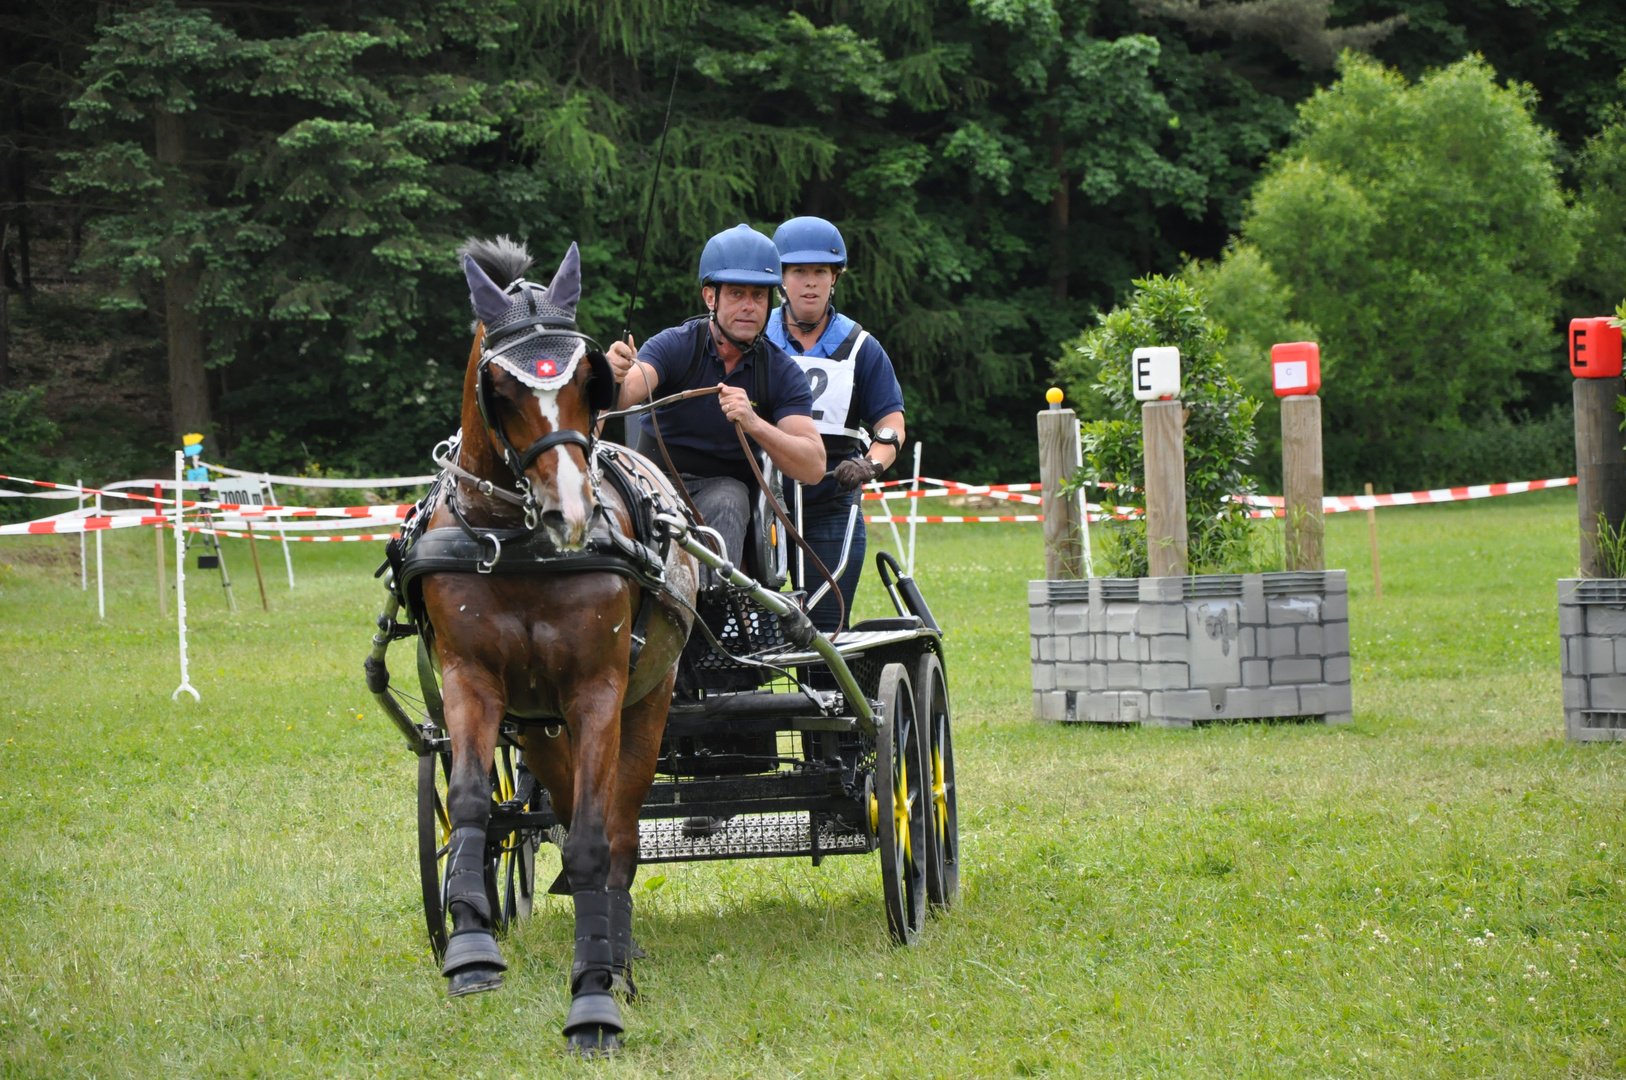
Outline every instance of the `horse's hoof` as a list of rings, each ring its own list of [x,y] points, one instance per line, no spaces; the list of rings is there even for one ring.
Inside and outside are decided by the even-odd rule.
[[[564,1029],[568,1052],[582,1056],[608,1055],[620,1049],[619,1035],[624,1029],[619,1009],[609,993],[581,993],[573,998]]]
[[[613,973],[612,978],[611,993],[620,996],[629,1003],[637,1002],[639,992],[629,970],[618,970]]]
[[[448,977],[448,997],[456,997],[498,989],[504,984],[502,969],[490,965],[480,964],[473,964],[460,969]]]
[[[587,1059],[612,1056],[617,1054],[622,1047],[619,1030],[603,1025],[586,1025],[566,1034],[566,1052],[571,1055]]]
[[[442,974],[449,977],[467,967],[474,966],[485,966],[500,972],[507,968],[491,930],[482,928],[453,931],[444,958]]]

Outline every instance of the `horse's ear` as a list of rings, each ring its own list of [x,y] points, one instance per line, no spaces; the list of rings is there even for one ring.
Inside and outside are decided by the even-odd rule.
[[[464,260],[465,275],[470,289],[471,304],[476,316],[488,327],[511,307],[511,299],[488,276],[472,257],[465,255]]]
[[[579,252],[576,242],[572,242],[560,264],[545,294],[545,299],[549,304],[569,311],[573,318],[581,293],[581,276]]]

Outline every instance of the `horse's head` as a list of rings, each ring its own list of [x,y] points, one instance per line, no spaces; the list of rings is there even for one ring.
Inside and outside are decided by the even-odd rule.
[[[471,421],[483,423],[488,451],[522,481],[520,490],[528,495],[542,524],[562,548],[580,548],[590,527],[596,505],[589,473],[588,450],[596,413],[612,406],[615,388],[609,365],[593,343],[575,329],[575,310],[580,297],[580,261],[574,242],[546,289],[520,277],[531,260],[523,247],[501,238],[496,242],[471,241],[461,248],[474,311],[480,323],[465,386],[464,443],[478,437],[470,428]],[[493,278],[510,282],[501,288]]]

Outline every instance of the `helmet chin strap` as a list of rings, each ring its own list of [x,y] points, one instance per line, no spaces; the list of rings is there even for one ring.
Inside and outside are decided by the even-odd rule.
[[[757,338],[753,337],[750,341],[743,341],[729,333],[718,320],[716,308],[714,305],[710,310],[710,322],[720,335],[742,353],[748,352],[754,345]]]
[[[791,316],[791,320],[799,329],[804,335],[812,333],[824,319],[823,314],[819,318],[809,321],[804,321]]]
[[[805,321],[795,318],[786,288],[781,284],[779,291],[783,301],[783,311],[788,321],[793,322],[804,335],[812,333],[833,309],[833,301],[827,298],[826,309],[818,317],[810,321]],[[834,280],[830,291],[833,297],[834,285]],[[839,280],[839,270],[835,276]]]

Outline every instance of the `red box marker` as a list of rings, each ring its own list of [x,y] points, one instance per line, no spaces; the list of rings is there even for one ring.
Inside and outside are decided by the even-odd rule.
[[[1273,344],[1271,357],[1274,394],[1280,397],[1317,394],[1321,385],[1319,354],[1319,344],[1312,342]]]
[[[1609,317],[1571,319],[1569,334],[1569,356],[1571,373],[1578,378],[1610,378],[1622,375],[1622,330],[1611,326]]]

